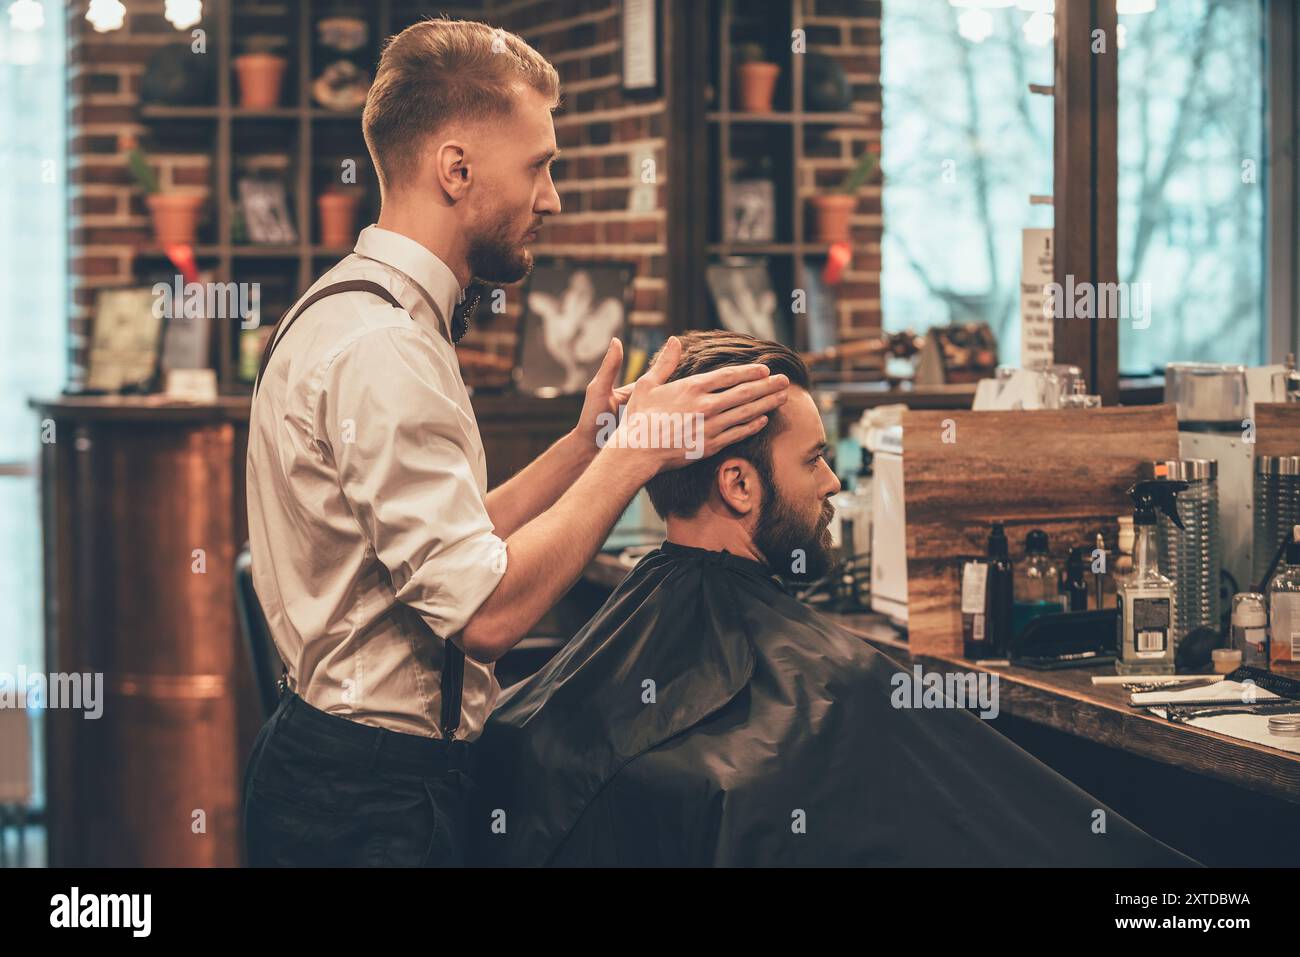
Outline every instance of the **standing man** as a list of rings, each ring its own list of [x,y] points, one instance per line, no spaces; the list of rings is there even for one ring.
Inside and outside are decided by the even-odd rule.
[[[599,419],[626,401],[629,423],[644,415],[704,416],[704,457],[763,428],[767,414],[784,402],[787,382],[761,365],[732,367],[668,383],[681,351],[675,338],[633,389],[615,388],[623,347],[614,340],[589,387],[577,427],[511,480],[487,494],[485,456],[453,346],[464,327],[455,310],[471,280],[516,283],[532,268],[531,244],[546,217],[561,210],[549,168],[557,154],[552,116],[560,92],[556,70],[518,37],[474,22],[430,20],[406,29],[386,45],[363,114],[364,134],[382,188],[380,221],[361,232],[353,253],[320,279],[279,325],[264,357],[250,419],[247,489],[254,584],[288,675],[282,703],[258,736],[245,777],[245,834],[250,862],[256,865],[408,865],[460,863],[463,853],[464,809],[473,745],[498,694],[492,663],[520,640],[581,574],[632,497],[654,474],[692,462],[683,449],[632,448],[634,437],[619,433],[598,447]]]

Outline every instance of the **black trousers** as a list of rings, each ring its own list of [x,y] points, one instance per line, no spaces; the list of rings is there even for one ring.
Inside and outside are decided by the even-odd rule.
[[[473,784],[469,768],[470,746],[465,742],[446,742],[364,725],[317,710],[296,695],[287,693],[258,736],[244,776],[244,828],[248,862],[253,866],[458,866],[464,863],[465,813]]]

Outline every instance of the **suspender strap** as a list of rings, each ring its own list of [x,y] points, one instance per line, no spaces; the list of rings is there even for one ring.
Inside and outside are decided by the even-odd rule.
[[[380,297],[396,309],[404,308],[388,289],[376,282],[368,280],[346,280],[326,286],[311,295],[280,323],[264,348],[253,390],[255,395],[275,348],[283,339],[296,319],[313,304],[329,296],[347,292],[368,292]],[[465,656],[463,651],[449,639],[445,639],[440,685],[441,695],[441,728],[444,740],[450,741],[459,726],[461,714]],[[286,668],[282,681],[288,676]]]
[[[296,319],[308,308],[322,299],[337,294],[356,291],[369,292],[382,298],[395,308],[403,308],[391,292],[378,283],[370,280],[347,280],[328,285],[309,296],[285,319],[277,326],[264,348],[253,390],[255,395],[276,346],[284,337]]]
[[[440,724],[444,740],[452,741],[455,731],[459,728],[461,718],[465,655],[462,649],[447,638],[444,642],[444,656],[440,681],[441,704]]]

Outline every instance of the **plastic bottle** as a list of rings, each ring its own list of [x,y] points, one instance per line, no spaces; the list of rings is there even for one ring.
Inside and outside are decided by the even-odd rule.
[[[1157,511],[1162,511],[1181,529],[1182,523],[1176,507],[1176,494],[1189,486],[1184,481],[1149,480],[1138,483],[1128,490],[1135,504],[1133,518],[1135,537],[1132,575],[1118,587],[1119,610],[1119,654],[1115,663],[1118,674],[1173,674],[1175,670],[1174,624],[1175,594],[1173,583],[1159,571],[1155,533]]]

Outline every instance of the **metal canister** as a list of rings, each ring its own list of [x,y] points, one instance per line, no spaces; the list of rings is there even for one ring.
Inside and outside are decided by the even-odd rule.
[[[1252,580],[1249,587],[1254,588],[1262,580],[1273,557],[1279,550],[1295,524],[1300,524],[1300,456],[1281,456],[1257,455],[1255,459],[1254,498],[1254,531],[1252,555]]]
[[[1177,644],[1190,630],[1203,626],[1219,629],[1221,616],[1220,577],[1222,562],[1222,538],[1219,510],[1216,461],[1208,459],[1180,459],[1149,463],[1148,470],[1150,476],[1189,483],[1188,488],[1177,496],[1178,512],[1184,526],[1182,531],[1163,513],[1158,516],[1156,536],[1160,571],[1175,583],[1175,607],[1174,638]]]

